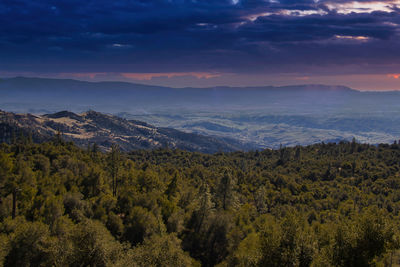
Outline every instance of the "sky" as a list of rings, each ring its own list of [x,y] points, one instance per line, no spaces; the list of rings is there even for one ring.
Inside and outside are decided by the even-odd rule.
[[[28,76],[35,77],[70,78],[93,81],[117,80],[177,87],[204,87],[221,85],[240,86],[315,84],[345,85],[360,90],[400,90],[400,0],[381,1],[277,0],[83,0],[0,0],[0,77]]]

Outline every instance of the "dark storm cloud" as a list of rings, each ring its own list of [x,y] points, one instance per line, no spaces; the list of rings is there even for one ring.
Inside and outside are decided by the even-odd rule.
[[[238,72],[283,70],[289,66],[308,64],[365,64],[369,63],[390,64],[400,59],[396,49],[400,43],[398,35],[399,11],[393,2],[387,1],[388,10],[345,13],[331,7],[329,1],[282,1],[246,0],[239,1],[223,0],[214,1],[156,0],[107,1],[103,0],[81,1],[74,0],[62,1],[2,0],[0,4],[0,68],[41,69],[45,71],[102,71],[125,72],[200,71]],[[334,1],[333,4],[346,4],[350,1]]]

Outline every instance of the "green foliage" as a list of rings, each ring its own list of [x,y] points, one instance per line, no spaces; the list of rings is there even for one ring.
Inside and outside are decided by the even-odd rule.
[[[399,259],[400,239],[400,144],[371,146],[355,143],[327,144],[251,152],[219,153],[212,155],[165,149],[149,151],[134,151],[128,154],[121,153],[116,146],[108,153],[102,153],[93,148],[83,150],[70,143],[56,140],[38,145],[28,142],[17,142],[13,145],[0,145],[0,266],[239,266],[378,266],[394,264]]]
[[[9,237],[8,252],[4,260],[4,266],[38,266],[42,263],[51,263],[51,258],[48,252],[52,244],[51,243],[48,226],[40,222],[26,222],[23,217],[19,217],[11,221],[9,219],[4,222],[2,226],[4,232],[9,232],[8,239]]]
[[[378,256],[383,254],[388,247],[394,242],[393,238],[394,234],[392,225],[385,219],[385,215],[377,209],[368,210],[368,211],[360,217],[354,222],[343,224],[339,224],[335,232],[333,248],[333,263],[337,266],[369,266],[373,264],[373,260]]]
[[[314,242],[313,233],[309,228],[304,221],[299,220],[299,217],[293,214],[289,214],[278,224],[274,218],[267,217],[262,227],[260,235],[261,251],[262,255],[259,263],[262,266],[310,266],[313,259],[315,246]]]
[[[114,238],[107,230],[104,225],[97,221],[85,220],[78,224],[72,234],[73,250],[72,262],[70,264],[74,266],[109,266],[118,261],[123,251],[123,246],[118,242]]]
[[[151,238],[146,240],[143,244],[134,248],[131,252],[129,256],[130,262],[133,262],[138,266],[160,267],[165,266],[165,267],[170,266],[182,267],[191,266],[200,266],[200,264],[191,258],[187,253],[183,252],[180,246],[180,240],[174,235],[164,235],[162,236],[156,235]]]

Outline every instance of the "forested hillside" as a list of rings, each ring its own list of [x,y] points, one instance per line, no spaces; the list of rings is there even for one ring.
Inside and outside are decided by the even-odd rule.
[[[10,145],[0,144],[0,265],[9,266],[285,266],[389,266],[399,264],[400,232],[400,144],[374,146],[347,142],[251,152],[217,153],[213,155],[177,150],[161,149],[149,151],[141,150],[123,154],[115,145],[109,153],[99,152],[95,145],[82,149],[57,137],[51,142],[35,144],[23,138]]]

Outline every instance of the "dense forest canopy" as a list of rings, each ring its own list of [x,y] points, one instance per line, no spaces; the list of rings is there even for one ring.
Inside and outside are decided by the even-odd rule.
[[[389,266],[399,261],[400,235],[400,144],[374,146],[352,142],[334,143],[260,151],[207,154],[166,149],[148,151],[140,150],[122,154],[116,145],[107,153],[100,152],[95,144],[83,149],[57,138],[50,142],[35,144],[24,137],[9,145],[4,143],[0,145],[0,265],[9,266],[317,266]]]

